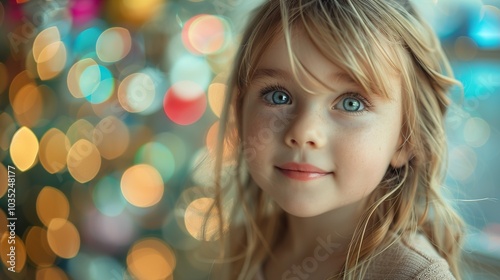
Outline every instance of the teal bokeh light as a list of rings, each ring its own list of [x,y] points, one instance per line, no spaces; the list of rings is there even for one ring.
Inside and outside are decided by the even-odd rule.
[[[178,82],[186,81],[190,81],[194,82],[199,85],[203,89],[207,89],[212,77],[212,73],[210,67],[208,63],[205,59],[201,57],[197,57],[193,55],[184,55],[176,60],[173,65],[172,70],[170,74],[170,81],[172,85]]]
[[[85,97],[90,103],[95,104],[103,103],[110,98],[114,90],[115,85],[115,81],[110,71],[105,67],[101,65],[91,65],[86,68],[82,73],[80,77],[79,83],[80,89]]]
[[[112,217],[117,216],[122,213],[125,208],[126,201],[121,192],[120,185],[118,180],[111,176],[106,176],[99,180],[95,186],[93,193],[93,200],[96,207],[101,213],[107,216]]]
[[[482,17],[478,20],[472,23],[470,27],[470,35],[474,40],[480,48],[489,49],[495,49],[500,48],[500,10],[497,8],[490,8],[492,9],[483,8]]]
[[[173,155],[169,149],[164,145],[160,143],[156,142],[150,142],[140,147],[135,157],[134,164],[148,164],[152,166],[157,169],[165,183],[171,178],[174,173],[175,169],[175,160]]]
[[[81,32],[75,39],[73,49],[75,55],[79,56],[83,56],[88,53],[95,52],[96,50],[96,43],[98,38],[103,31],[100,27],[91,27]]]

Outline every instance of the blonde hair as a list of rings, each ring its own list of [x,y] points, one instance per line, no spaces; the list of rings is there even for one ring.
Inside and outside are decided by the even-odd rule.
[[[371,259],[394,242],[391,236],[406,237],[420,230],[425,234],[439,253],[446,259],[454,276],[460,280],[459,261],[464,226],[461,219],[441,195],[440,190],[444,177],[447,150],[444,128],[444,117],[448,103],[447,93],[453,85],[459,84],[454,78],[446,57],[434,32],[418,15],[407,0],[379,0],[363,1],[341,0],[271,0],[264,3],[252,17],[244,34],[229,81],[224,109],[221,116],[215,168],[216,172],[216,194],[211,214],[218,213],[220,224],[220,241],[224,248],[222,257],[227,263],[223,274],[230,279],[253,279],[262,262],[269,256],[277,239],[283,232],[283,213],[266,194],[257,187],[245,169],[244,158],[245,149],[241,141],[242,105],[243,97],[261,56],[277,35],[284,34],[295,74],[300,71],[306,71],[295,56],[290,43],[292,31],[300,28],[323,54],[328,59],[344,71],[368,92],[389,96],[389,87],[383,74],[388,66],[401,76],[403,99],[403,126],[401,131],[404,142],[401,149],[405,149],[412,157],[401,167],[389,167],[380,185],[370,194],[368,206],[357,227],[352,239],[342,274],[343,279],[362,279]],[[225,202],[231,192],[236,193],[230,197],[237,201],[230,214],[223,215]],[[233,170],[227,179],[227,147],[233,148]],[[235,231],[225,231],[227,219],[236,224],[240,221],[244,228],[241,232]]]

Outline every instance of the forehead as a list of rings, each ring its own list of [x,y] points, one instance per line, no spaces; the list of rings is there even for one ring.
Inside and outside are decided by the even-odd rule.
[[[355,79],[347,72],[324,56],[321,52],[308,37],[302,32],[297,32],[291,37],[290,44],[288,44],[283,33],[275,37],[270,45],[264,51],[260,59],[251,76],[251,81],[259,81],[265,79],[274,79],[289,82],[295,82],[299,84],[314,88],[325,87],[331,91],[336,83],[347,84],[351,86],[359,86]]]
[[[361,75],[367,76],[370,74],[361,71],[359,65],[364,61],[356,61],[358,68],[340,59],[332,59],[332,56],[324,53],[310,38],[305,32],[300,31],[292,34],[288,43],[283,33],[276,37],[265,49],[251,76],[251,81],[262,80],[260,79],[271,78],[291,82],[296,82],[307,89],[311,87],[315,88],[322,87],[330,91],[338,84],[360,87],[368,92],[373,93],[374,91],[368,89],[366,84],[362,84],[359,78],[353,73],[357,72]],[[385,73],[389,79],[399,79],[399,75],[397,75],[388,69]]]

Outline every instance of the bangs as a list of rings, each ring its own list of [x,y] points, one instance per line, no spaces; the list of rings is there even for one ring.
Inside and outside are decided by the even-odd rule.
[[[388,19],[381,19],[380,13],[370,9],[366,4],[340,1],[299,1],[301,4],[286,11],[286,7],[282,7],[282,17],[283,30],[288,48],[293,71],[294,77],[304,76],[319,82],[303,65],[296,56],[292,48],[291,39],[295,33],[301,32],[307,36],[324,57],[341,69],[368,94],[381,95],[390,99],[392,90],[386,76],[391,75],[400,75],[405,58],[403,45],[391,31],[390,27],[386,23]],[[305,87],[301,84],[304,89],[309,92]]]

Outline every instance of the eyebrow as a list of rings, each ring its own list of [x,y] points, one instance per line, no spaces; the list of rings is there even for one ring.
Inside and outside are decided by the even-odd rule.
[[[255,69],[255,71],[251,79],[251,81],[269,77],[283,80],[288,81],[293,81],[292,77],[288,73],[288,72],[281,69],[261,68]],[[341,82],[350,84],[354,85],[358,85],[352,77],[348,74],[344,72],[336,72],[331,75],[331,80],[337,83]]]
[[[292,80],[290,76],[286,71],[279,69],[262,68],[258,68],[254,73],[251,79],[251,81],[269,77],[283,80],[290,81]]]

